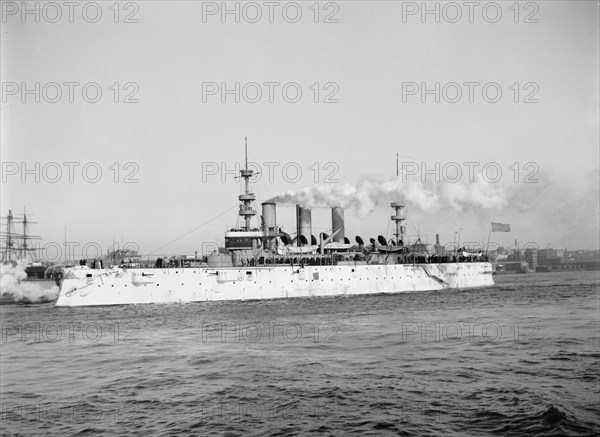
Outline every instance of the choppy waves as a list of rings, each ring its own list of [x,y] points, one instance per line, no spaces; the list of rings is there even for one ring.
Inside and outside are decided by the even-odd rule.
[[[481,290],[251,302],[230,302],[178,305],[152,305],[94,308],[58,308],[51,305],[2,307],[2,435],[293,435],[318,434],[341,435],[503,435],[526,436],[599,435],[599,420],[598,278],[596,271],[496,277],[497,286]]]

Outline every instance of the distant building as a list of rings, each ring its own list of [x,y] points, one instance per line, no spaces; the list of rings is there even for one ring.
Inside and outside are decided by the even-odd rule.
[[[530,269],[535,270],[538,265],[538,250],[533,248],[529,248],[525,250],[524,254],[524,258],[528,265]]]
[[[600,269],[600,251],[596,250],[587,250],[567,251],[567,249],[544,249],[538,251],[538,263],[539,271],[580,270],[596,270]]]
[[[591,261],[592,262],[600,260],[600,250],[576,250],[574,251],[569,251],[565,253],[565,259],[569,261],[580,261],[587,262]]]
[[[105,267],[110,267],[121,264],[129,264],[140,263],[141,257],[136,251],[127,249],[119,249],[112,251],[110,251],[104,256],[101,259]]]
[[[548,266],[557,266],[561,264],[564,257],[565,253],[563,249],[542,249],[538,251],[537,257],[539,265]]]

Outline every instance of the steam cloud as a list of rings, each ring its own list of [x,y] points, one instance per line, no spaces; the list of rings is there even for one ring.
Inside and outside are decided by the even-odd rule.
[[[53,283],[49,288],[48,282],[24,281],[27,277],[25,270],[26,263],[19,261],[15,264],[9,263],[4,263],[0,264],[0,289],[3,295],[8,292],[12,297],[14,302],[30,302],[34,303],[42,301],[54,300],[58,298],[59,288]]]

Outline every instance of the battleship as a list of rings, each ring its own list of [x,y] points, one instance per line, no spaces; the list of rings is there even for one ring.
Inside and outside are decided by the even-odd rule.
[[[320,233],[318,240],[312,233],[312,215],[309,207],[296,204],[296,232],[286,233],[277,221],[277,201],[263,201],[259,227],[251,223],[258,213],[254,205],[257,198],[250,188],[250,180],[255,172],[248,168],[246,144],[245,165],[240,171],[243,187],[239,198],[238,225],[225,232],[225,244],[207,257],[205,264],[187,262],[185,256],[167,263],[163,258],[157,258],[153,266],[144,266],[136,262],[108,266],[100,260],[65,269],[57,306],[83,306],[240,300],[280,299],[302,297],[337,296],[461,289],[494,285],[492,265],[481,252],[475,253],[456,251],[452,255],[444,252],[429,253],[423,252],[424,245],[418,239],[412,244],[406,240],[406,206],[398,201],[390,203],[394,235],[388,239],[381,235],[366,242],[357,234],[353,245],[345,232],[344,209],[337,206],[331,207],[331,233]]]

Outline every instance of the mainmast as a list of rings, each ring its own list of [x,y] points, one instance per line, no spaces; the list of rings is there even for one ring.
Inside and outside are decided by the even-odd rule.
[[[240,175],[244,180],[244,194],[239,195],[240,207],[239,215],[243,218],[244,222],[243,230],[251,230],[250,223],[253,216],[256,215],[256,211],[251,207],[256,198],[255,194],[250,192],[250,183],[249,179],[253,176],[253,170],[249,170],[248,167],[247,140],[247,136],[245,139],[245,164],[244,169],[240,170]]]
[[[396,239],[396,242],[399,246],[401,242],[404,243],[404,236],[405,226],[403,225],[403,221],[406,220],[405,212],[402,210],[406,207],[399,202],[393,202],[389,205],[394,209],[394,213],[391,217],[391,219],[395,224],[395,231],[394,235]]]
[[[23,223],[23,258],[26,259],[27,257],[28,246],[27,245],[27,230],[28,232],[27,225],[28,221],[27,223],[26,209],[24,209],[24,213],[23,220],[22,225]]]
[[[405,213],[406,212],[402,210],[406,207],[399,202],[393,202],[389,205],[394,209],[394,213],[391,217],[391,219],[395,224],[395,231],[394,235],[396,240],[396,244],[400,245],[401,242],[404,243],[404,227],[402,222],[406,219]],[[399,178],[399,155],[397,152],[396,157],[396,177]]]
[[[35,224],[38,222],[32,222],[28,220],[26,213],[26,209],[24,209],[23,222],[22,220],[23,231],[22,240],[23,238],[22,249],[22,259],[27,262],[27,258],[31,253],[31,261],[36,262],[37,260],[36,248],[34,247],[30,248],[28,244],[28,240],[38,240],[42,238],[39,236],[33,236],[29,234],[29,224]]]

